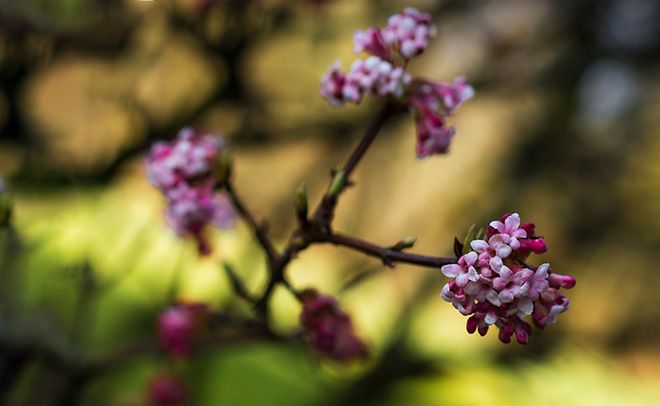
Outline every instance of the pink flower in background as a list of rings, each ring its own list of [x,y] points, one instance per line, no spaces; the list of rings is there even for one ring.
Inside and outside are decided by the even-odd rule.
[[[205,304],[199,303],[191,303],[178,305],[165,309],[160,315],[158,319],[158,333],[160,345],[163,350],[176,357],[185,357],[189,355],[204,329],[209,315],[209,309]]]
[[[223,229],[230,228],[234,222],[234,213],[230,202],[223,194],[215,193],[212,189],[212,184],[208,183],[192,186],[181,184],[169,190],[166,194],[168,205],[166,216],[168,223],[176,233],[182,236],[192,235],[198,244],[198,251],[202,254],[209,254],[211,249],[204,234],[206,226],[211,225]]]
[[[211,173],[218,154],[225,146],[224,140],[218,136],[206,134],[199,134],[190,128],[184,128],[177,134],[177,138],[171,143],[164,143],[160,142],[153,145],[148,158],[148,172],[149,178],[154,185],[164,191],[183,182],[194,182],[202,178],[208,177]]]
[[[367,347],[360,338],[356,336],[349,316],[341,309],[335,299],[330,296],[318,294],[314,291],[305,291],[303,295],[303,308],[300,320],[309,343],[317,352],[337,361],[349,361],[367,356]]]
[[[499,328],[499,339],[505,343],[509,343],[515,334],[518,343],[526,344],[533,327],[524,319],[530,316],[537,328],[543,328],[547,325],[555,322],[558,314],[569,309],[569,300],[559,292],[560,287],[568,289],[575,286],[575,279],[570,276],[555,274],[547,263],[534,268],[524,262],[531,252],[527,245],[527,241],[544,241],[534,235],[534,225],[530,223],[521,225],[519,214],[506,214],[501,220],[491,222],[486,235],[489,241],[479,240],[471,240],[470,247],[475,251],[470,251],[459,258],[456,264],[442,266],[442,274],[453,279],[442,288],[441,297],[450,303],[464,315],[469,316],[466,327],[469,334],[477,331],[482,335],[486,334],[490,326],[494,325]]]
[[[465,77],[456,78],[451,84],[430,81],[426,82],[433,88],[433,94],[442,101],[442,106],[446,114],[450,114],[464,102],[470,99],[474,96],[474,90],[467,82]]]
[[[169,225],[181,236],[192,236],[197,243],[199,253],[205,255],[211,253],[211,247],[205,236],[205,230],[209,225],[221,228],[228,228],[233,225],[234,215],[231,205],[226,197],[215,190],[217,181],[214,170],[219,154],[226,145],[221,137],[205,134],[199,134],[189,128],[180,131],[175,140],[170,143],[158,143],[153,145],[147,163],[148,174],[151,182],[161,190],[167,201],[166,219]]]
[[[155,406],[183,406],[188,404],[188,392],[183,382],[177,376],[167,373],[163,374],[160,374],[151,379],[148,386],[148,400],[150,405]]]
[[[411,80],[409,75],[401,67],[395,67],[390,63],[375,56],[371,56],[365,60],[356,60],[346,74],[342,74],[338,62],[332,65],[322,80],[321,89],[321,94],[334,105],[340,105],[347,102],[360,103],[366,94],[372,94],[380,96],[390,96],[399,97],[403,94],[405,87]]]
[[[390,16],[387,25],[382,28],[373,27],[355,32],[353,52],[357,53],[364,52],[372,55],[365,60],[356,60],[348,73],[343,73],[338,62],[332,64],[321,80],[321,93],[332,105],[337,106],[350,102],[358,104],[367,94],[394,99],[413,113],[416,120],[417,143],[416,154],[418,158],[423,158],[436,154],[446,153],[456,132],[455,128],[447,125],[447,119],[460,104],[474,96],[474,90],[462,76],[449,83],[436,82],[423,79],[413,80],[406,70],[410,59],[424,52],[434,32],[431,16],[412,8],[406,8],[400,13]]]
[[[432,18],[430,14],[421,12],[413,8],[406,8],[401,12],[389,17],[387,26],[380,31],[385,43],[397,50],[400,55],[406,60],[423,53],[427,47],[430,39],[434,34],[434,29],[431,23]]]
[[[354,34],[354,43],[353,52],[357,54],[364,52],[371,54],[385,60],[392,60],[392,51],[386,43],[379,29],[373,27],[363,31],[361,29]]]
[[[416,151],[417,158],[424,158],[435,154],[439,154],[447,152],[450,144],[456,132],[455,127],[448,127],[444,116],[437,111],[437,100],[431,95],[421,92],[417,92],[411,98],[411,109],[415,115],[416,123],[417,142]]]
[[[416,117],[417,139],[417,158],[423,158],[435,154],[446,153],[450,143],[456,131],[454,127],[447,127],[446,118],[461,104],[474,95],[473,89],[466,83],[464,78],[458,78],[451,84],[438,83],[424,80],[417,83],[413,88],[410,100],[410,108]]]

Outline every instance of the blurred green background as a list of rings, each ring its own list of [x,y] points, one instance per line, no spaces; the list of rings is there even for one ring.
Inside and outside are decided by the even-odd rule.
[[[434,14],[437,34],[426,54],[411,66],[414,74],[445,81],[466,73],[477,93],[451,121],[459,129],[449,155],[415,160],[413,119],[407,115],[389,123],[356,173],[357,185],[341,198],[335,227],[386,246],[409,234],[418,237],[417,252],[449,256],[454,236],[462,237],[472,223],[483,224],[513,209],[535,224],[551,248],[539,261],[550,261],[557,272],[576,276],[578,286],[567,293],[572,307],[550,329],[534,333],[528,346],[501,345],[492,331],[486,338],[466,334],[465,319],[437,295],[445,280],[439,271],[401,265],[391,271],[372,259],[332,247],[316,246],[303,253],[288,270],[294,287],[314,286],[339,298],[373,351],[366,365],[343,367],[318,361],[302,347],[255,343],[207,349],[178,367],[191,389],[194,405],[557,405],[660,405],[660,113],[660,4],[652,0],[501,0],[405,1],[331,0],[114,0],[0,0],[0,173],[11,187],[17,236],[3,235],[0,334],[28,343],[45,342],[75,356],[102,356],[132,343],[154,341],[156,314],[174,298],[205,301],[215,308],[246,315],[250,310],[234,297],[219,264],[229,260],[255,293],[266,279],[263,256],[242,223],[233,231],[214,234],[215,254],[200,260],[192,243],[179,240],[163,221],[164,202],[145,177],[144,158],[151,141],[172,138],[184,124],[224,134],[234,147],[236,186],[259,218],[268,218],[272,237],[282,245],[294,225],[293,196],[298,183],[307,182],[314,203],[327,186],[329,168],[343,162],[377,108],[376,101],[335,110],[318,95],[320,77],[336,58],[350,65],[353,31],[385,23],[387,16],[409,5]],[[169,361],[148,353],[83,383],[39,360],[5,377],[2,398],[10,405],[67,404],[55,395],[68,385],[78,386],[80,404],[143,405],[145,385]],[[284,289],[275,293],[272,311],[278,332],[296,331],[299,305]],[[344,283],[362,272],[368,276],[347,290]]]

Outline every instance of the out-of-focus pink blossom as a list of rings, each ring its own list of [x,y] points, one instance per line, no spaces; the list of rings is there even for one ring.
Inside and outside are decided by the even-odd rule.
[[[423,158],[435,154],[447,153],[451,141],[456,132],[455,128],[446,126],[446,118],[462,103],[473,96],[474,91],[466,82],[464,78],[458,78],[451,84],[438,83],[424,80],[413,85],[412,95],[410,99],[410,107],[416,118],[417,140],[417,158]]]
[[[160,314],[158,320],[158,330],[159,342],[162,349],[172,355],[178,357],[185,357],[189,355],[204,329],[209,315],[209,309],[205,304],[199,303],[189,303],[177,305],[166,309]]]
[[[411,82],[410,76],[400,67],[395,67],[390,63],[375,56],[371,56],[365,60],[356,60],[346,74],[342,73],[337,62],[331,66],[323,78],[321,85],[321,93],[332,105],[340,105],[347,102],[360,103],[366,94],[372,94],[384,97],[388,96],[401,97],[407,84]]]
[[[486,236],[489,241],[475,240],[469,244],[473,250],[465,254],[454,264],[445,265],[441,269],[444,275],[453,279],[441,289],[441,297],[452,304],[463,315],[470,316],[466,326],[469,333],[477,331],[482,335],[486,334],[490,326],[494,325],[499,328],[499,338],[502,342],[509,343],[515,334],[518,343],[526,344],[533,327],[524,319],[530,316],[537,328],[543,328],[547,325],[555,322],[558,314],[569,309],[569,300],[559,292],[560,287],[568,289],[575,286],[575,278],[554,273],[547,263],[534,268],[524,262],[530,254],[527,241],[543,241],[541,237],[535,237],[535,226],[530,223],[521,225],[519,214],[506,214],[501,220],[491,222]]]
[[[183,182],[191,183],[210,176],[218,154],[225,146],[224,140],[218,136],[206,134],[199,134],[190,128],[184,128],[177,135],[176,139],[171,143],[160,142],[153,145],[148,158],[148,175],[153,184],[164,191]]]
[[[431,18],[430,14],[424,13],[412,8],[406,8],[401,12],[389,17],[387,26],[380,30],[380,32],[383,42],[399,53],[406,60],[423,53],[426,49],[430,39],[434,34],[434,28],[431,24]]]
[[[160,374],[151,379],[148,386],[148,400],[150,405],[155,406],[184,406],[188,404],[188,392],[183,382],[177,376],[167,373],[163,374]]]
[[[221,137],[205,134],[198,134],[194,130],[187,128],[180,131],[175,140],[170,143],[157,143],[151,149],[147,164],[148,174],[151,182],[161,190],[167,201],[166,219],[171,227],[181,236],[192,236],[197,243],[199,253],[205,255],[211,253],[211,248],[205,236],[205,230],[209,224],[221,228],[230,228],[233,224],[234,214],[228,199],[215,189],[217,182],[215,168],[221,151],[225,145]]]
[[[313,291],[303,292],[303,308],[300,318],[301,324],[311,347],[321,354],[332,359],[345,362],[366,357],[367,353],[367,348],[363,341],[355,334],[349,315],[342,311],[335,299],[331,296],[319,294]]]
[[[456,132],[454,127],[447,125],[447,118],[465,101],[473,97],[474,91],[463,76],[450,83],[435,82],[423,79],[412,79],[406,70],[411,58],[424,52],[434,32],[430,15],[411,8],[406,8],[400,13],[390,16],[387,25],[382,28],[373,27],[355,32],[353,52],[358,53],[365,52],[371,55],[365,60],[356,60],[347,73],[342,72],[338,61],[331,66],[321,80],[321,93],[332,105],[337,106],[350,102],[358,104],[368,94],[394,99],[397,103],[408,108],[415,115],[417,139],[416,154],[418,158],[423,158],[436,154],[446,153]],[[540,248],[537,243],[528,248],[534,252]]]
[[[182,183],[168,190],[166,194],[168,205],[166,216],[169,225],[174,229],[176,233],[182,236],[190,235],[197,241],[200,254],[209,254],[211,250],[205,235],[205,228],[209,224],[222,229],[230,228],[234,222],[234,212],[228,199],[222,194],[213,192],[211,183],[207,183],[192,186]]]
[[[363,31],[361,29],[354,34],[354,47],[353,49],[354,53],[358,54],[362,52],[366,52],[385,60],[392,60],[392,51],[385,41],[379,29],[373,27]]]

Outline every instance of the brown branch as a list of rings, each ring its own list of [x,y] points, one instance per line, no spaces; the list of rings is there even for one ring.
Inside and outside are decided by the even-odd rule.
[[[263,248],[267,256],[269,264],[271,264],[271,267],[279,261],[279,254],[267,235],[263,227],[258,224],[236,192],[230,180],[225,181],[225,189],[234,207],[238,213],[248,225],[255,237]]]
[[[267,312],[267,304],[276,285],[280,283],[286,283],[284,272],[288,264],[295,256],[299,252],[305,249],[312,243],[325,241],[319,236],[329,235],[338,197],[350,182],[351,175],[366,153],[382,127],[388,119],[401,110],[401,105],[387,103],[374,118],[365,132],[361,140],[344,165],[341,170],[344,179],[335,190],[329,190],[323,197],[314,212],[311,221],[300,221],[298,227],[293,233],[283,253],[271,267],[270,277],[262,295],[256,304],[256,308],[264,318]]]
[[[365,254],[382,260],[385,265],[392,266],[398,263],[403,263],[420,266],[438,268],[444,265],[454,263],[458,260],[453,257],[438,257],[404,252],[390,248],[377,245],[360,239],[345,235],[333,233],[327,236],[322,242],[327,242],[339,246],[346,247]]]
[[[341,171],[345,180],[339,185],[339,189],[334,194],[326,193],[316,209],[312,217],[313,221],[321,224],[325,228],[329,229],[334,216],[334,212],[339,194],[350,184],[350,177],[355,169],[366,153],[382,127],[387,120],[397,112],[400,111],[401,107],[393,104],[386,104],[382,110],[376,115],[365,132],[360,142],[345,163]]]

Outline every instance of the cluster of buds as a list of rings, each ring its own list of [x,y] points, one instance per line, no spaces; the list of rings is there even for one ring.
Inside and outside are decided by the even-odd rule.
[[[348,73],[342,73],[338,61],[334,63],[323,77],[321,84],[321,94],[332,104],[336,106],[349,102],[360,103],[366,94],[387,97],[407,106],[415,116],[417,127],[417,157],[421,158],[447,152],[451,140],[456,132],[455,128],[447,126],[446,119],[461,103],[475,95],[473,90],[461,76],[452,83],[436,82],[424,79],[414,79],[405,71],[410,59],[423,53],[434,33],[430,15],[408,7],[401,12],[390,17],[386,26],[382,28],[373,27],[355,34],[353,52],[358,53],[365,52],[371,55],[365,60],[356,60]]]
[[[485,234],[485,239],[473,239],[464,249],[456,264],[445,265],[440,269],[444,275],[453,279],[442,288],[441,295],[443,299],[451,303],[463,315],[470,316],[467,322],[467,331],[472,334],[477,330],[481,336],[485,335],[492,324],[499,328],[499,339],[506,344],[510,342],[514,333],[519,344],[526,344],[533,328],[524,318],[530,316],[536,328],[543,329],[547,325],[555,322],[558,314],[569,309],[569,300],[559,292],[560,288],[573,288],[576,282],[573,277],[555,274],[547,262],[535,268],[525,263],[531,253],[539,254],[544,253],[547,249],[544,239],[535,235],[535,227],[533,223],[522,224],[517,213],[505,215],[501,220],[491,222]]]
[[[303,304],[303,308],[300,319],[306,337],[311,347],[320,354],[337,361],[345,362],[366,357],[367,353],[367,348],[363,341],[356,335],[349,315],[342,310],[336,300],[331,296],[319,294],[313,290],[308,290],[301,293],[300,297]]]
[[[189,397],[186,387],[179,377],[170,373],[162,373],[153,377],[148,384],[148,403],[152,406],[183,406],[188,404]]]
[[[168,205],[166,217],[169,224],[180,236],[191,235],[197,242],[200,254],[210,254],[210,247],[204,235],[206,226],[210,224],[220,228],[228,228],[233,225],[234,215],[228,200],[224,195],[217,192],[218,174],[223,169],[218,167],[225,144],[221,137],[208,134],[200,134],[189,128],[182,129],[172,143],[157,143],[152,146],[148,159],[148,173],[151,183],[158,187],[166,198]]]
[[[160,315],[158,321],[158,335],[161,348],[169,354],[176,357],[185,357],[189,355],[205,330],[210,316],[210,311],[206,305],[202,303],[187,303],[170,307],[164,310]]]
[[[381,96],[388,96],[399,97],[403,96],[405,87],[410,83],[411,78],[402,67],[394,67],[391,63],[376,56],[371,56],[364,60],[355,60],[347,74],[342,73],[339,62],[335,62],[326,73],[322,80],[321,93],[331,104],[338,106],[346,102],[360,103],[365,94],[369,93]]]

